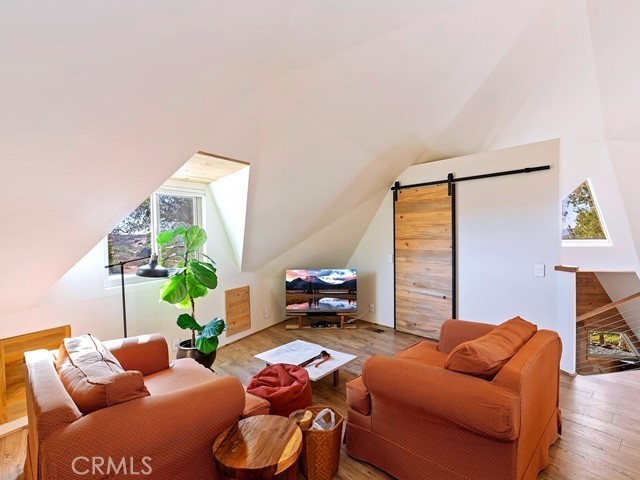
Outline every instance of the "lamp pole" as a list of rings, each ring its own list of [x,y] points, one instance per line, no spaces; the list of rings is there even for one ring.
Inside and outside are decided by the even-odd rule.
[[[124,269],[124,265],[137,261],[144,260],[150,258],[150,256],[146,256],[124,261],[109,265],[105,266],[105,268],[112,268],[117,266],[120,268],[121,290],[122,303],[123,323],[124,338],[127,338],[128,334],[127,333],[126,303],[125,296],[125,286]]]
[[[128,337],[127,328],[126,306],[125,291],[125,286],[124,267],[126,264],[142,260],[150,259],[149,264],[138,268],[136,272],[136,275],[144,277],[168,277],[168,270],[162,266],[157,264],[157,254],[153,254],[151,255],[137,258],[119,262],[105,266],[105,268],[120,267],[121,291],[122,302],[123,324],[124,338]]]

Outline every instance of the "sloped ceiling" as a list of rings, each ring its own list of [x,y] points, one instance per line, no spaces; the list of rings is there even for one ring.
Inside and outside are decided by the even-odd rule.
[[[640,239],[639,192],[635,185],[640,145],[639,99],[640,8],[634,0],[607,2],[599,0],[411,0],[235,1],[155,0],[96,2],[9,0],[0,4],[0,258],[6,273],[0,277],[0,311],[17,310],[33,302],[134,207],[199,149],[251,162],[251,174],[243,264],[246,270],[272,269],[274,261],[291,250],[301,262],[299,245],[314,244],[314,258],[322,258],[323,247],[331,258],[349,258],[374,210],[371,204],[409,164],[557,137],[576,144],[605,142],[620,183],[635,239]],[[329,246],[317,241],[334,225],[343,233]],[[359,212],[359,221],[334,222],[350,218],[349,212]]]

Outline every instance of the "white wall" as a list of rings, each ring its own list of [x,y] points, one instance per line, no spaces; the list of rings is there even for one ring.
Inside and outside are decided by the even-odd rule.
[[[247,166],[210,184],[209,188],[212,194],[230,243],[239,269],[242,269],[242,263],[244,243],[250,168],[251,167]]]
[[[37,305],[21,312],[0,317],[0,339],[70,323],[73,335],[90,332],[102,339],[122,338],[122,319],[120,286],[105,288],[104,279],[105,256],[103,242],[97,245],[60,279]],[[219,283],[218,288],[196,302],[196,316],[202,322],[216,316],[225,317],[224,291],[249,284],[251,291],[252,329],[227,338],[226,333],[221,336],[221,345],[234,341],[283,319],[282,301],[273,296],[277,284],[284,283],[282,276],[275,278],[250,272],[240,272],[231,246],[211,194],[204,186],[205,191],[204,210],[205,215],[204,222],[208,235],[205,252],[215,260],[218,266]],[[175,321],[180,311],[174,306],[159,302],[159,288],[163,280],[153,280],[126,285],[128,328],[129,336],[154,332],[164,333],[168,340],[178,337],[185,339],[189,337],[189,332],[177,328]],[[264,308],[269,309],[269,319],[262,318]]]
[[[604,143],[578,144],[563,141],[561,148],[562,161],[561,178],[561,201],[587,178],[591,179],[592,187],[609,234],[610,246],[563,246],[561,253],[561,263],[568,265],[575,265],[584,271],[617,270],[638,270],[638,259],[624,202],[617,178],[609,157],[609,152]]]
[[[402,185],[444,179],[450,171],[457,177],[481,174],[532,166],[551,165],[551,170],[512,176],[464,182],[457,185],[458,271],[458,318],[497,324],[518,314],[543,328],[558,330],[556,320],[556,273],[553,268],[560,260],[560,208],[559,189],[560,141],[552,140],[533,144],[413,166],[402,173],[398,179]],[[393,252],[392,196],[389,192],[352,257],[349,266],[360,270],[359,303],[363,312],[371,302],[376,304],[376,312],[367,316],[373,322],[393,326],[393,265],[387,263],[387,256]],[[545,264],[546,276],[536,278],[533,274],[534,264]]]
[[[347,266],[358,270],[358,309],[361,314],[367,310],[370,304],[375,304],[375,311],[366,314],[364,319],[379,324],[393,327],[394,301],[393,283],[394,279],[394,265],[387,260],[394,254],[392,193],[387,193],[349,262]]]

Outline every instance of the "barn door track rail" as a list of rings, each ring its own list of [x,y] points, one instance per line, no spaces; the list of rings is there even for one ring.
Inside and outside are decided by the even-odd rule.
[[[504,171],[463,177],[455,178],[453,173],[449,173],[446,179],[414,184],[402,185],[397,180],[391,188],[394,193],[394,200],[397,201],[398,197],[397,193],[399,190],[444,184],[448,184],[449,196],[452,192],[452,184],[471,180],[475,180],[520,174],[536,172],[539,171],[550,170],[551,166],[549,165],[542,165],[544,166],[529,167],[513,170]]]

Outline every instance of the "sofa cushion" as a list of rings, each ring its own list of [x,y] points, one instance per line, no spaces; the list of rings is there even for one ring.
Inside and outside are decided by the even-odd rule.
[[[100,409],[149,395],[142,374],[136,371],[124,371],[119,363],[100,341],[91,335],[83,335],[78,337],[65,339],[60,348],[56,364],[58,374],[62,383],[78,408],[84,415]]]
[[[152,395],[170,393],[177,390],[208,382],[219,377],[216,373],[200,364],[191,358],[175,359],[171,364],[169,368],[153,374],[144,377],[146,385]]]
[[[196,385],[214,381],[221,376],[190,358],[175,359],[171,364],[169,368],[153,374],[144,377],[146,385],[152,395],[156,395],[169,393]],[[242,414],[242,418],[258,415],[268,415],[270,408],[269,402],[259,397],[246,393],[245,404]]]
[[[259,415],[269,415],[270,411],[270,403],[266,400],[250,393],[246,392],[245,395],[245,406],[242,414],[242,418]]]
[[[420,363],[439,367],[443,367],[447,358],[447,354],[438,350],[438,344],[432,341],[420,341],[420,342],[396,354],[395,357]]]
[[[519,317],[515,317],[494,328],[491,332],[476,339],[462,343],[452,350],[446,360],[444,367],[450,370],[473,375],[488,379],[492,378],[502,367],[537,331],[537,326]]]

